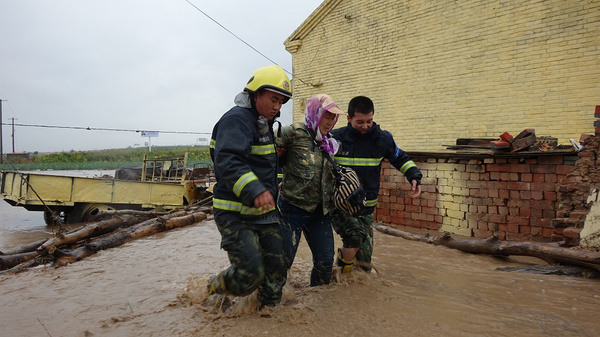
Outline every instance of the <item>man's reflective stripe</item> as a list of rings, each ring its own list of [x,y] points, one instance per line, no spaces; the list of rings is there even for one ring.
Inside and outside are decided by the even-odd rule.
[[[278,179],[283,179],[283,175],[284,177],[283,173],[278,173],[277,176]]]
[[[256,155],[267,155],[277,153],[273,144],[269,144],[267,145],[253,145],[251,149],[251,154]],[[213,149],[215,149],[216,142],[213,138],[212,140],[211,138],[209,147]]]
[[[362,158],[340,157],[336,157],[338,156],[334,157],[335,162],[343,166],[358,166],[371,167],[375,167],[379,165],[383,159],[383,157],[377,158]]]
[[[401,173],[405,174],[409,169],[413,167],[417,167],[415,163],[411,160],[408,160],[400,169]]]
[[[372,207],[376,206],[378,200],[377,199],[373,199],[371,200],[366,200],[366,207]]]
[[[275,147],[272,143],[268,145],[252,145],[251,154],[256,155],[267,155],[276,153]]]
[[[243,189],[246,185],[252,181],[258,180],[257,176],[251,171],[241,176],[236,182],[233,187],[233,191],[235,195],[239,197]]]
[[[276,207],[272,206],[265,210],[262,210],[258,208],[244,206],[243,204],[239,202],[221,199],[213,198],[213,207],[219,209],[227,211],[235,212],[239,213],[243,215],[256,215],[256,216],[260,215],[265,214],[275,209]]]

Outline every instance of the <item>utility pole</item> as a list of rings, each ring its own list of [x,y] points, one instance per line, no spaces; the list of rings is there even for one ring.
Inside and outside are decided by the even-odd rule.
[[[3,160],[3,155],[2,132],[3,127],[2,118],[2,99],[0,99],[0,164],[2,164],[4,159]]]
[[[11,118],[12,122],[12,153],[15,153],[15,125],[14,127],[15,118],[13,117]]]

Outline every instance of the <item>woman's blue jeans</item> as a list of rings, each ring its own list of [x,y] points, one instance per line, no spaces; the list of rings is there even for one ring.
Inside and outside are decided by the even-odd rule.
[[[334,257],[334,245],[333,232],[329,215],[323,215],[322,207],[319,205],[313,212],[309,212],[280,199],[279,205],[284,221],[281,227],[284,251],[288,262],[288,270],[294,262],[302,232],[312,253],[313,259],[313,267],[311,273],[310,286],[315,286],[329,284],[331,280],[332,269]]]

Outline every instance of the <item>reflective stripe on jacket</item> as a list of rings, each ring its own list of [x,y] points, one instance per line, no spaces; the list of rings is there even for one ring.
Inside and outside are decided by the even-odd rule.
[[[387,131],[380,129],[379,125],[374,122],[371,129],[367,133],[363,134],[353,128],[349,122],[347,126],[332,131],[333,136],[341,143],[340,149],[333,159],[340,165],[350,167],[355,170],[360,179],[367,194],[367,209],[363,215],[372,213],[373,209],[376,205],[380,185],[381,163],[382,159],[388,159],[392,165],[405,175],[409,181],[416,180],[420,181],[422,177],[420,170],[406,153],[397,146],[391,134]]]

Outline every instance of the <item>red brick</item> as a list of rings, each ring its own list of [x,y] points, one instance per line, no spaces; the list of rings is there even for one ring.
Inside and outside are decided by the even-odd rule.
[[[426,207],[422,207],[422,208],[421,212],[425,214],[437,215],[439,212],[437,208]]]
[[[498,195],[498,190],[494,189],[489,189],[491,190],[486,190],[488,195],[488,197],[494,198],[498,198],[499,194]]]
[[[507,216],[507,223],[508,221],[509,225],[514,224],[521,226],[529,225],[529,219],[528,217],[516,216],[509,216],[511,215]]]
[[[475,189],[470,189],[469,191],[469,195],[472,197],[483,198],[487,198],[488,196],[487,191],[489,190]]]
[[[519,229],[520,233],[525,234],[531,234],[531,227],[529,226],[520,226]]]
[[[530,213],[531,213],[530,217],[535,218],[542,218],[542,211],[541,209],[537,209],[533,208],[534,209],[530,209]]]
[[[536,183],[534,182],[530,184],[530,188],[531,190],[544,191],[548,191],[555,192],[557,188],[557,184],[553,183],[545,183],[547,182],[541,183]]]
[[[490,214],[489,216],[490,222],[499,223],[503,223],[507,222],[507,216],[503,215],[495,214]]]
[[[519,229],[519,228],[518,224],[513,223],[509,223],[507,229],[508,229],[507,232],[510,233],[518,233]]]
[[[520,208],[519,211],[519,215],[523,217],[531,217],[531,209],[529,208]]]
[[[553,228],[551,224],[551,218],[542,218],[530,217],[529,221],[531,226],[537,226],[545,228]]]
[[[490,180],[493,181],[499,181],[500,179],[500,173],[498,172],[490,172]]]
[[[530,166],[530,164],[514,164],[509,166],[509,172],[522,173],[529,173],[531,169]]]
[[[542,227],[530,226],[530,230],[532,235],[535,236],[542,236]]]
[[[575,168],[575,166],[569,165],[557,165],[556,168],[556,173],[560,175],[567,175],[573,172]]]
[[[544,193],[546,192],[540,191],[531,191],[531,198],[535,200],[540,200],[544,199]]]
[[[555,218],[556,216],[556,211],[553,209],[544,209],[543,212],[543,217],[546,218]]]
[[[518,198],[515,198],[508,200],[507,205],[508,207],[525,208],[530,208],[531,202],[528,200],[521,200]]]
[[[569,238],[579,238],[580,236],[581,228],[575,228],[571,227],[569,228],[565,228],[563,234],[564,237]]]
[[[473,237],[478,238],[488,238],[492,236],[493,234],[493,232],[488,230],[477,229],[473,229],[472,232]]]
[[[556,165],[531,165],[531,172],[534,173],[541,173],[545,174],[550,173],[556,174]]]
[[[518,190],[510,190],[509,193],[509,198],[515,200],[520,198],[520,195]]]
[[[525,182],[529,182],[533,181],[533,175],[530,173],[522,173],[521,176],[521,181]]]
[[[407,205],[406,208],[407,211],[410,212],[414,213],[419,212],[419,209],[421,209],[417,206],[411,205]]]
[[[499,206],[498,209],[498,214],[505,215],[507,215],[509,212],[509,208],[505,206]]]
[[[553,234],[554,233],[552,229],[550,228],[543,228],[543,237],[545,237],[550,238]]]
[[[562,165],[564,161],[563,156],[539,156],[538,159],[538,163],[541,164],[549,164]]]
[[[508,188],[511,190],[530,190],[530,187],[532,183],[524,182],[509,182],[508,184]]]
[[[500,175],[500,180],[503,181],[510,181],[511,179],[511,174],[507,172],[501,172]]]
[[[542,174],[536,173],[538,174],[533,174],[533,182],[544,182],[544,174]]]
[[[531,192],[529,191],[520,191],[520,197],[521,199],[525,199],[526,200],[531,199]]]
[[[497,159],[495,164],[487,164],[486,167],[486,171],[489,172],[504,172],[508,171],[509,164],[503,164],[497,163],[500,161],[498,160]]]
[[[498,195],[500,199],[501,198],[508,199],[510,196],[510,191],[505,189],[502,189],[498,191]]]

